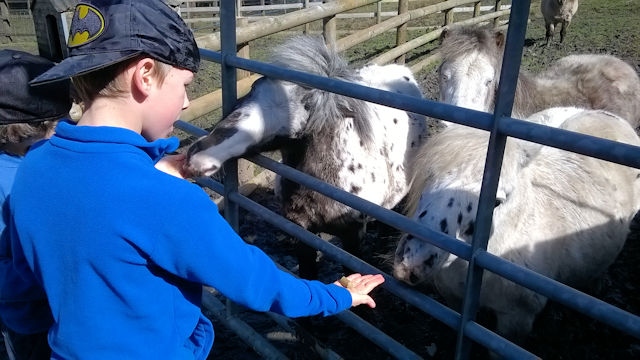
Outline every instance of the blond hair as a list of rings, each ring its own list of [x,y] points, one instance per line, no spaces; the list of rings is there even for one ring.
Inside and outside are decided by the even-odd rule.
[[[25,149],[34,142],[51,136],[59,120],[50,120],[34,123],[19,123],[3,125],[0,125],[0,151],[2,151],[16,155],[24,155],[22,150],[18,150],[23,148]],[[17,147],[14,145],[20,145]]]
[[[87,106],[93,102],[98,97],[102,97],[113,98],[122,96],[130,92],[126,87],[126,81],[123,75],[125,69],[133,63],[141,59],[146,55],[142,55],[104,68],[71,78],[77,96],[77,100]],[[157,60],[153,60],[154,64],[152,75],[156,77],[161,85],[172,66]]]

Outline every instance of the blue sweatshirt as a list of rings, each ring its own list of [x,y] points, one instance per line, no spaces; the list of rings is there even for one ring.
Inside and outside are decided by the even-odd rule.
[[[40,285],[34,281],[33,275],[28,267],[18,269],[14,268],[13,255],[16,251],[20,254],[20,248],[13,249],[9,233],[12,229],[7,227],[10,212],[8,200],[18,167],[24,158],[0,151],[0,208],[2,212],[0,219],[0,317],[4,325],[13,331],[22,334],[32,334],[46,332],[49,328],[52,321],[46,297]]]
[[[200,312],[202,284],[213,287],[237,303],[258,311],[272,311],[293,317],[317,314],[331,315],[349,308],[352,300],[347,290],[336,285],[298,279],[278,269],[269,257],[258,248],[245,243],[219,214],[217,207],[199,186],[156,170],[153,166],[163,155],[178,148],[178,139],[172,138],[148,142],[139,134],[122,128],[77,126],[61,121],[52,138],[27,154],[17,174],[10,203],[16,230],[25,260],[45,288],[54,320],[48,336],[54,358],[67,359],[206,359],[213,342],[212,323]]]
[[[1,151],[0,152],[0,210],[8,198],[15,178],[15,175],[20,164],[24,157],[14,155]],[[3,232],[6,226],[6,222],[4,218],[0,218],[0,233]]]

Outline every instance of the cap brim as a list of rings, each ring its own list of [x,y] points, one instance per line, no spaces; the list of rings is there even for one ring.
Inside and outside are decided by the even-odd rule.
[[[67,79],[71,77],[80,75],[107,67],[117,63],[135,57],[143,51],[132,50],[127,51],[104,53],[97,53],[82,55],[75,55],[64,59],[59,63],[37,77],[30,82],[30,85],[38,85]]]

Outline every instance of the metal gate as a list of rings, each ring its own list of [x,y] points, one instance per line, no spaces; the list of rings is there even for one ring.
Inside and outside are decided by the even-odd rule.
[[[504,58],[494,113],[485,113],[427,100],[418,100],[414,98],[337,80],[280,68],[267,64],[237,57],[235,38],[235,3],[230,1],[220,2],[222,47],[220,52],[200,50],[204,59],[222,64],[223,114],[229,114],[236,100],[236,67],[276,78],[428,116],[458,123],[490,132],[490,137],[476,221],[476,231],[471,245],[459,241],[444,234],[432,231],[404,216],[371,203],[261,155],[248,156],[247,159],[290,180],[294,181],[354,208],[384,223],[427,240],[451,253],[469,261],[465,294],[461,313],[456,312],[422,293],[409,289],[387,274],[383,288],[457,331],[456,360],[469,358],[471,342],[475,342],[506,358],[517,359],[533,359],[538,357],[475,323],[475,315],[478,309],[482,275],[487,270],[541,294],[548,298],[640,339],[640,317],[636,316],[534,272],[486,252],[506,138],[513,137],[633,167],[640,168],[640,148],[632,146],[511,118],[511,114],[531,1],[513,1],[510,16]],[[334,246],[238,193],[237,162],[229,161],[226,165],[224,185],[207,178],[198,178],[198,183],[225,195],[225,218],[237,231],[239,206],[254,213],[293,236],[324,253],[327,257],[361,273],[383,273],[379,270]],[[348,310],[336,316],[341,320],[377,344],[393,357],[405,359],[420,357]],[[282,358],[280,353],[241,324],[232,320],[226,322],[266,358]],[[176,126],[194,135],[204,135],[205,131],[180,120]],[[204,302],[214,313],[223,311],[223,305],[210,298]],[[287,320],[279,317],[277,321],[287,324]],[[325,357],[332,358],[330,349]]]

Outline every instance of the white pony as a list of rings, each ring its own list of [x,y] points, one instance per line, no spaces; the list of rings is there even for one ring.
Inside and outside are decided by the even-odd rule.
[[[631,220],[638,209],[640,196],[639,170],[605,161],[509,137],[505,151],[488,248],[491,253],[573,287],[582,287],[601,273],[615,260],[625,241]],[[474,233],[477,208],[488,140],[488,132],[452,123],[424,144],[414,166],[425,170],[417,174],[408,196],[408,212],[412,218],[430,228],[469,243]],[[401,239],[395,253],[393,272],[395,277],[412,285],[424,282],[431,283],[450,305],[455,306],[463,296],[468,262],[441,249],[420,238],[405,235]],[[497,333],[518,342],[530,332],[534,319],[546,304],[547,298],[487,271],[484,276],[479,305],[494,311],[497,321]],[[626,121],[615,115],[601,110],[551,109],[530,118],[545,124],[638,146],[640,139]]]
[[[386,208],[393,208],[405,196],[412,173],[408,163],[426,137],[426,121],[423,116],[384,106],[284,81],[265,77],[255,82],[250,93],[240,100],[233,112],[219,122],[210,134],[196,141],[188,151],[188,169],[195,174],[211,175],[218,171],[226,160],[249,152],[275,148],[281,150],[284,163],[335,186]],[[358,70],[351,69],[337,53],[328,49],[321,38],[302,36],[290,39],[275,51],[273,62],[286,68],[338,79],[406,95],[422,98],[420,89],[409,68],[401,65],[368,66]],[[309,231],[329,233],[340,237],[346,251],[357,253],[362,227],[362,216],[358,211],[284,178],[280,184],[283,215]],[[314,279],[318,275],[315,265],[316,251],[302,245],[299,250],[300,276]]]
[[[640,125],[640,79],[634,68],[622,60],[610,55],[581,54],[568,56],[558,60],[542,73],[536,75],[521,71],[517,83],[512,116],[519,118],[525,118],[532,114],[552,107],[571,106],[589,109],[601,109],[609,111],[628,120],[634,129]],[[455,27],[443,34],[440,49],[442,62],[439,68],[439,101],[471,109],[488,112],[493,110],[503,58],[505,35],[502,31],[484,27],[470,26],[466,27]]]

